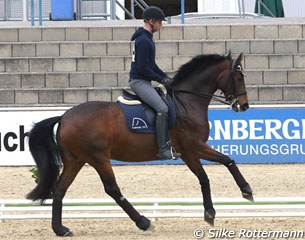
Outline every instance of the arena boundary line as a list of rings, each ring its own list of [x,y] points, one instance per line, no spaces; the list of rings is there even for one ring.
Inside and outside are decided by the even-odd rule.
[[[216,218],[232,218],[236,217],[240,218],[267,217],[305,217],[305,197],[278,197],[276,198],[256,198],[254,203],[249,202],[241,198],[215,198],[213,202],[217,213]],[[141,213],[150,218],[156,219],[161,218],[204,218],[202,202],[202,198],[147,198],[145,199],[129,199]],[[112,199],[64,199],[63,218],[67,219],[88,218],[126,218],[128,217],[115,203]],[[40,205],[40,203],[27,200],[15,199],[0,199],[0,221],[23,219],[51,219],[51,206],[52,200],[47,200],[44,205]],[[89,213],[94,211],[99,213]]]

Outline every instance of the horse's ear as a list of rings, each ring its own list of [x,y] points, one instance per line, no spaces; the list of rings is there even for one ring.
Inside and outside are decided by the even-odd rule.
[[[241,62],[243,58],[243,53],[241,52],[238,56],[235,62],[235,66],[233,67],[238,67],[236,66],[240,65]]]
[[[231,58],[231,51],[230,49],[227,55],[227,57]]]

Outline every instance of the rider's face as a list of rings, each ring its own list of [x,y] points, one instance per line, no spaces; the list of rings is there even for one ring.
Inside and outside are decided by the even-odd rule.
[[[153,32],[155,32],[159,31],[162,26],[162,20],[151,20],[152,22],[151,23],[153,26]]]

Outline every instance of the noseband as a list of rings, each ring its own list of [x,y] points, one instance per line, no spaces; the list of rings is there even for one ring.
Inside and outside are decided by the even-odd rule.
[[[231,64],[231,68],[230,73],[229,80],[228,80],[226,89],[229,89],[229,94],[225,98],[226,104],[230,105],[234,104],[237,100],[237,97],[248,94],[246,93],[248,92],[244,91],[240,92],[236,91],[236,86],[235,82],[234,75],[236,71],[241,73],[244,77],[246,76],[242,69],[241,65],[238,65],[235,69],[236,59],[234,59]],[[219,95],[218,97],[220,97]]]

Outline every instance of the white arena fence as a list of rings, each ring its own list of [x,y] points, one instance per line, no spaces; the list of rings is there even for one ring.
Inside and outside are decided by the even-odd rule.
[[[255,202],[252,203],[242,198],[223,198],[213,199],[214,205],[216,212],[216,218],[232,218],[236,217],[241,218],[248,217],[305,217],[305,197],[279,197],[275,198],[255,198]],[[144,215],[154,220],[161,218],[204,218],[204,213],[201,198],[148,198],[146,199],[130,199],[130,202]],[[128,217],[112,199],[63,199],[63,218],[71,219],[80,218],[124,218]],[[52,200],[48,200],[42,205],[38,202],[34,202],[27,200],[18,200],[0,199],[0,221],[12,219],[50,219],[52,210],[51,206]]]

